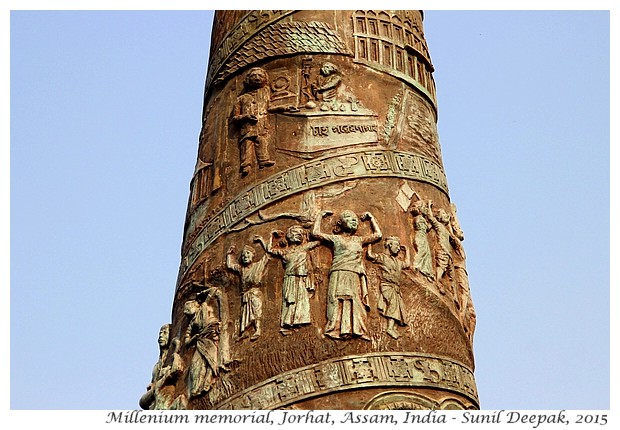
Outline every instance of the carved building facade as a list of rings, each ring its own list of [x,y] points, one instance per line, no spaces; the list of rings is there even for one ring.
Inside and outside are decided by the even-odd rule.
[[[432,64],[423,31],[421,11],[217,11],[215,15],[196,168],[191,183],[172,318],[160,340],[161,353],[148,388],[140,403],[143,408],[234,409],[473,409],[480,407],[474,377],[473,336],[475,321],[462,244],[463,236],[450,198],[436,128],[437,109]]]

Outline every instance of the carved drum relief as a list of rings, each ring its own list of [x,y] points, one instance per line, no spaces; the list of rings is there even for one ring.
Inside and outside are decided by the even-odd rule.
[[[171,387],[160,406],[200,409],[335,408],[329,397],[345,408],[477,408],[472,342],[475,320],[462,244],[464,237],[451,203],[435,124],[436,118],[430,61],[422,32],[420,11],[249,11],[245,14],[217,11],[223,22],[230,23],[228,33],[217,28],[205,95],[205,108],[196,167],[192,182],[170,331],[178,334],[173,353],[163,353],[157,366],[172,369],[165,378],[154,376],[143,404],[152,409],[159,385]],[[379,397],[378,387],[409,388]],[[375,58],[370,50],[375,42],[382,53]],[[357,393],[345,401],[341,394],[352,390]]]

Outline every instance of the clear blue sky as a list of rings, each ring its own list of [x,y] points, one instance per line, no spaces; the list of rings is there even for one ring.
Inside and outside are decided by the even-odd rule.
[[[208,11],[12,11],[10,21],[10,409],[136,409],[158,355],[157,332],[170,319],[189,185],[196,158],[212,13]],[[464,230],[471,289],[478,316],[475,339],[476,379],[483,409],[609,409],[610,400],[610,14],[606,11],[425,11],[425,31],[434,65],[439,107],[439,131],[448,183]]]

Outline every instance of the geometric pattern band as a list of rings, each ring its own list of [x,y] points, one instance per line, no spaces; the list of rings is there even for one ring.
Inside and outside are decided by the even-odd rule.
[[[346,390],[379,387],[425,387],[450,391],[464,396],[478,407],[479,403],[473,372],[462,364],[453,360],[433,355],[401,352],[403,353],[372,353],[361,355],[342,357],[307,366],[283,373],[248,388],[230,397],[216,405],[215,409],[237,410],[242,409],[262,410],[281,408],[296,402],[322,395]]]
[[[249,13],[236,24],[222,40],[216,48],[212,50],[213,53],[209,61],[207,80],[205,88],[208,89],[215,75],[231,56],[253,36],[262,29],[290,14],[295,11],[289,10],[256,10]]]
[[[374,148],[369,150],[361,150],[321,157],[284,170],[244,190],[215,213],[207,218],[200,231],[186,247],[188,251],[181,264],[180,275],[195,262],[202,251],[222,235],[230,231],[231,227],[262,208],[278,200],[303,191],[343,181],[372,177],[393,177],[420,181],[432,184],[448,195],[446,175],[438,164],[422,155],[401,151]],[[191,235],[196,228],[196,222],[206,216],[200,207],[190,218],[186,237]]]
[[[212,82],[216,84],[226,80],[229,76],[238,72],[242,69],[271,57],[281,57],[299,54],[319,53],[332,54],[352,55],[346,44],[326,23],[314,21],[307,22],[299,21],[292,21],[272,24],[264,28],[257,34],[247,41],[235,52],[233,57],[228,59],[219,69]]]

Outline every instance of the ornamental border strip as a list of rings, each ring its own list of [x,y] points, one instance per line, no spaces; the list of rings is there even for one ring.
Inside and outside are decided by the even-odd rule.
[[[247,388],[215,405],[214,409],[256,409],[275,409],[315,397],[347,390],[380,387],[424,387],[449,391],[463,396],[478,407],[479,403],[473,372],[460,362],[436,355],[401,352],[399,353],[375,353],[347,356],[329,360],[285,372]]]
[[[221,209],[207,220],[198,233],[184,248],[188,254],[183,256],[181,264],[181,276],[194,263],[202,252],[219,237],[229,232],[231,228],[250,215],[274,202],[297,193],[343,181],[373,177],[393,177],[421,181],[435,186],[448,195],[447,181],[444,172],[438,164],[421,155],[407,152],[385,149],[367,149],[361,151],[342,153],[318,158],[282,171],[240,192]],[[185,236],[189,237],[196,229],[191,221]],[[201,210],[190,217],[194,220],[202,218]]]

